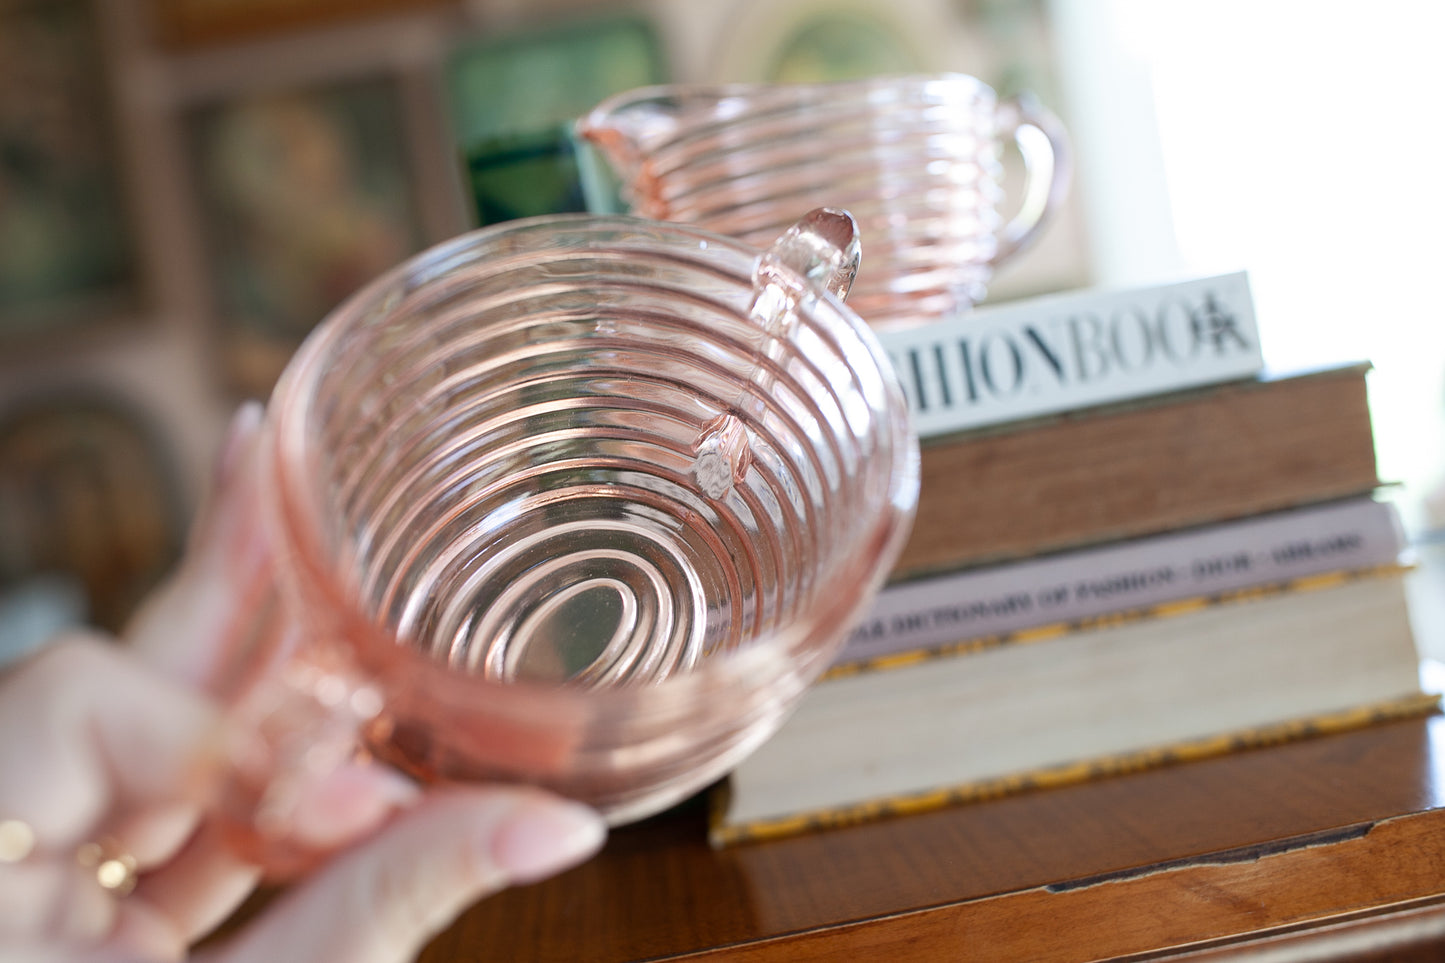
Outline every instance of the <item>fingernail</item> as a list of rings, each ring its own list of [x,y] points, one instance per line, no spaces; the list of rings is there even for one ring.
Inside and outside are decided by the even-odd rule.
[[[498,828],[492,838],[492,859],[506,872],[512,883],[529,883],[552,875],[581,861],[595,852],[606,837],[605,825],[599,815],[590,808],[568,801],[546,799],[541,801],[524,801]]]
[[[218,488],[224,488],[231,479],[240,460],[241,454],[254,436],[264,418],[264,408],[259,401],[251,400],[242,404],[232,417],[217,458],[215,472],[215,483]]]

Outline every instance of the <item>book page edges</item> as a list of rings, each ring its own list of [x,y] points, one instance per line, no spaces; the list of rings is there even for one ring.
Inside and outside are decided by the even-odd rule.
[[[1364,568],[1337,570],[1204,595],[1191,596],[1154,605],[1026,628],[1011,632],[967,638],[941,646],[907,650],[830,667],[820,681],[846,677],[866,672],[889,671],[937,659],[958,657],[1007,645],[1021,645],[1051,640],[1081,632],[1189,614],[1213,607],[1290,594],[1328,589],[1364,579],[1396,577],[1413,570],[1414,564],[1401,562]]]
[[[1428,714],[1439,709],[1440,694],[1415,692],[1387,701],[1143,749],[1117,753],[911,793],[900,794],[777,817],[734,824],[727,823],[728,788],[725,782],[714,791],[709,839],[714,848],[770,840],[983,801],[1037,789],[1054,788],[1106,777],[1219,756],[1234,752],[1351,730],[1382,722]]]

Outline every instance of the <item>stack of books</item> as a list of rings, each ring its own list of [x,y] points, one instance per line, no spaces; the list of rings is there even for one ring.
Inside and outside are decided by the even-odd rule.
[[[1238,274],[1123,292],[1092,292],[1031,300],[883,338],[905,384],[923,445],[922,486],[915,529],[886,588],[833,667],[774,738],[739,766],[715,797],[712,841],[721,845],[864,821],[1195,758],[1433,710],[1438,698],[1423,689],[1403,584],[1405,541],[1394,507],[1376,497],[1379,487],[1363,363],[1280,376],[1265,373],[1247,278]]]

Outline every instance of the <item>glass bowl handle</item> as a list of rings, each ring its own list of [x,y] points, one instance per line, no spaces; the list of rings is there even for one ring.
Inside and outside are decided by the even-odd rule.
[[[760,259],[758,273],[764,273],[770,265],[780,264],[803,276],[811,283],[830,292],[841,300],[845,300],[860,266],[861,248],[857,223],[849,211],[832,208],[818,208],[807,213],[774,241]]]
[[[224,706],[232,731],[240,736],[231,742],[222,781],[212,803],[214,814],[232,851],[263,868],[268,878],[285,879],[302,873],[317,862],[324,852],[297,840],[294,830],[296,812],[306,790],[345,765],[363,757],[364,732],[383,717],[384,701],[379,689],[362,675],[345,644],[324,642],[297,622],[279,590],[274,559],[268,557],[243,576],[241,616],[231,626],[222,651],[228,653],[225,667],[207,687]]]

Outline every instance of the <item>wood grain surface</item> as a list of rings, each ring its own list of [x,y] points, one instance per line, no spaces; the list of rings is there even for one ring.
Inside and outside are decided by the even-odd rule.
[[[1268,939],[1323,939],[1317,928],[1329,922],[1348,946],[1385,929],[1382,914],[1415,912],[1390,938],[1433,933],[1429,906],[1445,889],[1445,721],[1432,716],[1079,785],[801,837],[714,851],[705,843],[705,808],[696,802],[614,834],[600,857],[554,880],[500,894],[469,910],[421,954],[424,963],[455,961],[798,960],[1058,960],[1144,959],[1233,948]]]

